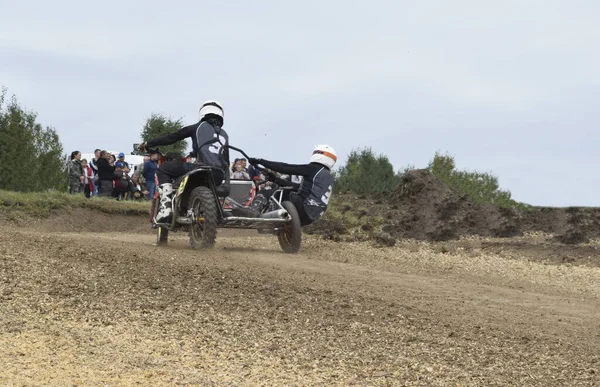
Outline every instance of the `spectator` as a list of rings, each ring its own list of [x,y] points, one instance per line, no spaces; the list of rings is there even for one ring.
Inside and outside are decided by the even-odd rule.
[[[258,191],[265,190],[270,190],[275,189],[278,187],[272,182],[267,180],[266,176],[261,172],[259,172],[258,178],[257,180],[265,182],[263,184],[259,185],[258,190]]]
[[[81,162],[81,152],[77,151],[72,151],[68,165],[69,185],[69,192],[72,194],[78,194],[83,192],[83,188],[84,174]]]
[[[124,159],[125,155],[122,151],[118,156],[119,157],[117,161],[115,162],[115,166],[119,168],[124,169],[126,166],[128,170],[129,168],[130,170],[129,165]]]
[[[109,161],[110,165],[115,166],[116,160],[116,158],[114,154],[110,154]]]
[[[253,167],[255,166],[249,165],[247,167],[247,160],[243,157],[241,160],[244,170],[248,173],[249,177],[252,181],[255,177],[260,177],[261,173],[260,169]]]
[[[100,154],[101,150],[97,148],[94,152],[94,158],[93,158],[89,161],[89,165],[92,169],[93,175],[91,180],[93,185],[93,189],[92,191],[93,195],[98,195],[98,183],[97,179],[98,175],[98,169],[96,164],[99,158],[100,158]]]
[[[111,155],[106,151],[101,151],[99,160],[97,161],[99,181],[99,195],[105,197],[109,197],[112,195],[113,187],[113,183],[115,172],[115,166],[110,164]]]
[[[157,162],[160,156],[160,153],[152,153],[149,160],[144,163],[143,172],[143,176],[145,180],[145,185],[148,192],[147,197],[148,200],[152,200],[153,195],[154,195],[156,187],[155,182],[155,178],[156,172],[158,168],[158,164]]]
[[[116,200],[127,199],[130,193],[132,192],[133,184],[127,172],[130,171],[126,168],[122,169],[123,168],[116,167],[114,177],[114,185],[113,196],[118,199]]]
[[[93,176],[93,172],[92,168],[88,165],[88,163],[86,159],[82,159],[81,162],[82,167],[84,175],[84,179],[83,184],[84,188],[83,191],[86,198],[90,198],[91,197],[94,190]]]
[[[231,165],[231,171],[232,173],[236,172],[237,168],[236,167],[239,163],[240,159],[238,158],[237,157]]]
[[[239,161],[235,164],[235,171],[231,173],[231,178],[233,179],[246,180],[250,180],[248,173],[243,170],[242,165]]]
[[[239,161],[242,167],[242,171],[247,172],[248,172],[247,167],[247,160],[245,158],[241,158],[240,160],[239,158]]]
[[[143,200],[147,197],[148,193],[148,192],[145,186],[140,181],[140,174],[134,173],[132,177],[131,178],[133,184],[133,188],[132,193],[133,191],[132,199],[135,200]]]
[[[143,162],[140,164],[135,166],[134,168],[134,172],[132,176],[132,178],[137,175],[137,178],[140,184],[145,184],[145,180],[143,174],[144,169],[144,165],[150,158],[149,154],[145,154],[144,157]]]

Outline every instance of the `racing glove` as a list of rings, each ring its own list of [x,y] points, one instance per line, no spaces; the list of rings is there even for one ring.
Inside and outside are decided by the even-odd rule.
[[[262,159],[258,158],[253,158],[249,157],[248,160],[249,163],[253,165],[257,165],[261,163]]]

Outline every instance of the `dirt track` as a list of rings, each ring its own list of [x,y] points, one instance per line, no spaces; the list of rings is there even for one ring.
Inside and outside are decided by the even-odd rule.
[[[153,235],[116,233],[43,233],[38,230],[1,228],[0,242],[0,384],[5,385],[200,385],[204,386],[255,385],[596,385],[600,384],[600,268],[543,261],[529,250],[501,249],[501,243],[523,244],[525,240],[468,241],[442,247],[426,243],[400,242],[395,248],[377,249],[364,244],[341,244],[309,238],[298,256],[281,254],[274,238],[242,233],[221,235],[216,249],[208,254],[191,251],[181,234],[166,248],[155,248]],[[587,256],[586,264],[597,262],[597,256]]]

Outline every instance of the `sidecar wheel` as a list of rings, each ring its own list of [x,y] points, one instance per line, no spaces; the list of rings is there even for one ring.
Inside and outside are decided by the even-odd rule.
[[[285,253],[294,254],[298,252],[300,248],[302,236],[301,222],[296,208],[291,201],[282,201],[282,206],[289,214],[291,216],[291,220],[287,222],[279,233],[278,236],[279,243],[282,249]]]

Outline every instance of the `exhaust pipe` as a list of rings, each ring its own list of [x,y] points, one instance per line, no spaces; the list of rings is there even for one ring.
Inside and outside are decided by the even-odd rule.
[[[259,217],[269,219],[273,218],[282,219],[287,219],[289,218],[289,214],[286,210],[282,209],[278,209],[278,210],[271,211],[263,214]]]

